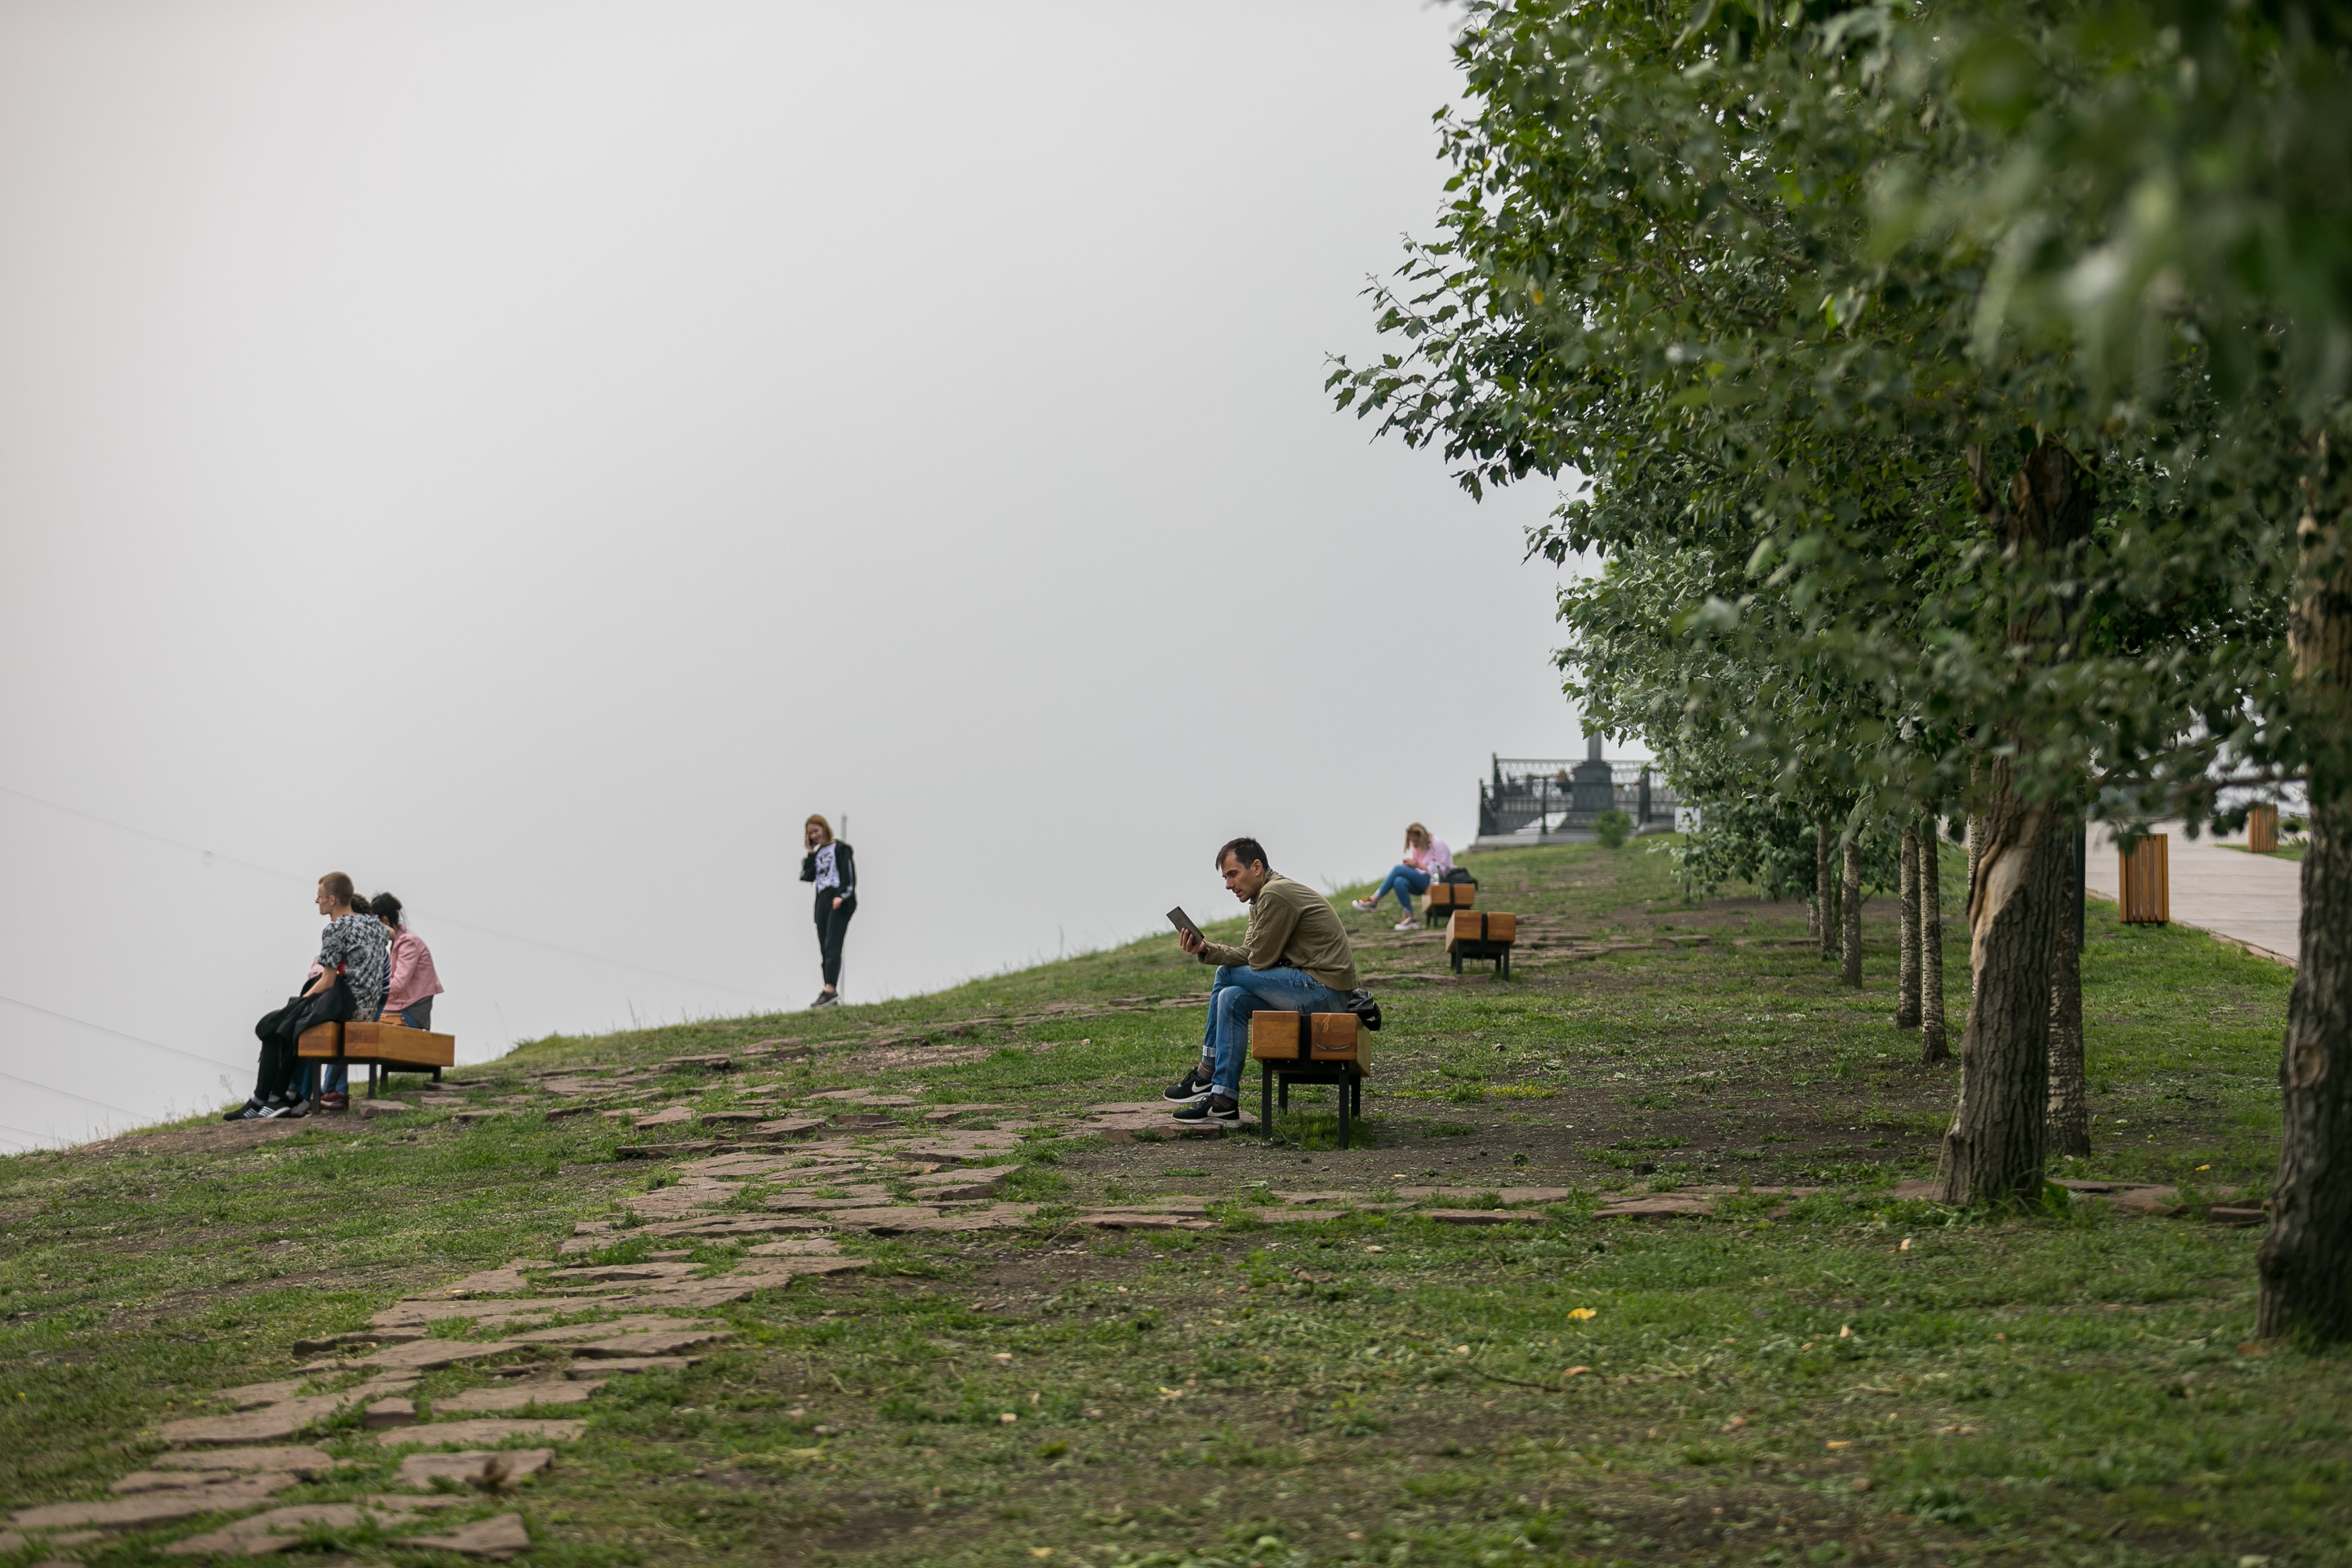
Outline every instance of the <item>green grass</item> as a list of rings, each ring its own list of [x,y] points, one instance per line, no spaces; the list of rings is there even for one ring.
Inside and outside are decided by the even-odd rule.
[[[564,1062],[645,1062],[786,1035],[820,1045],[806,1065],[658,1080],[663,1095],[724,1109],[748,1086],[921,1088],[925,1103],[992,1101],[1045,1124],[1019,1152],[1018,1194],[1046,1205],[1028,1232],[844,1242],[875,1267],[720,1309],[740,1337],[690,1371],[616,1380],[589,1405],[590,1433],[519,1500],[544,1564],[849,1562],[897,1564],[1811,1563],[2178,1564],[2338,1562],[2352,1545],[2345,1473],[2352,1402],[2341,1359],[2251,1347],[2254,1231],[2126,1215],[2092,1201],[2028,1218],[1955,1212],[1894,1195],[1894,1183],[1929,1174],[1957,1081],[1893,1028],[1890,908],[1870,905],[1865,988],[1850,993],[1801,945],[1803,910],[1740,897],[1685,904],[1665,860],[1640,843],[1475,857],[1482,907],[1519,910],[1534,931],[1608,939],[1709,936],[1586,958],[1526,950],[1509,983],[1445,972],[1435,941],[1345,912],[1388,1011],[1357,1148],[1338,1150],[1328,1090],[1302,1089],[1270,1141],[1113,1143],[1052,1133],[1062,1112],[1152,1094],[1197,1047],[1199,1013],[1100,1005],[1202,994],[1207,975],[1163,937],[892,1005],[538,1042],[457,1080],[492,1094],[520,1091],[520,1069]],[[293,1365],[292,1344],[479,1266],[537,1256],[667,1172],[616,1157],[611,1122],[513,1116],[312,1122],[244,1148],[206,1126],[0,1164],[0,1476],[12,1506],[95,1495],[153,1451],[142,1428]],[[2277,1152],[2276,1062],[2289,972],[2182,929],[2120,926],[2095,902],[2084,969],[2097,1153],[2070,1173],[2263,1191]],[[1543,1226],[1449,1228],[1400,1207],[1312,1227],[1259,1223],[1273,1190],[1396,1185],[1399,1178],[1506,1194],[1511,1183],[1573,1188]],[[1646,1186],[1819,1184],[1821,1196],[1730,1195],[1713,1219],[1642,1224],[1592,1217],[1646,1163]],[[1217,1229],[1090,1240],[1059,1228],[1076,1204],[1181,1194],[1210,1199]],[[189,1524],[79,1549],[95,1564],[142,1563]],[[440,1561],[351,1531],[320,1538],[364,1563]],[[379,1490],[389,1465],[373,1460],[285,1502]],[[1957,931],[1945,954],[1957,1046],[1968,964]],[[421,1398],[488,1381],[457,1368],[426,1378]],[[1054,1003],[1083,1014],[1009,1025]]]

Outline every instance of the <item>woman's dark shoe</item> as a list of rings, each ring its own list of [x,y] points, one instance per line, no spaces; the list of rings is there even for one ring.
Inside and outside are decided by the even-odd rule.
[[[1191,1121],[1213,1121],[1222,1123],[1239,1123],[1240,1112],[1237,1101],[1213,1095],[1180,1107],[1172,1113],[1176,1119]]]
[[[245,1104],[226,1113],[223,1118],[224,1121],[234,1121],[249,1118],[255,1114],[259,1109],[258,1103],[249,1099]]]
[[[838,1004],[841,1000],[836,991],[823,991],[812,1005],[813,1007],[821,1007]]]

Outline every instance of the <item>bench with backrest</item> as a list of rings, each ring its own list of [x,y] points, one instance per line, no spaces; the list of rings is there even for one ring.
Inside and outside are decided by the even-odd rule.
[[[1361,1115],[1361,1084],[1370,1068],[1369,1038],[1354,1013],[1302,1013],[1263,1009],[1251,1016],[1250,1053],[1262,1068],[1261,1131],[1270,1131],[1278,1085],[1281,1106],[1286,1110],[1288,1089],[1292,1083],[1327,1083],[1338,1086],[1339,1145],[1348,1148],[1352,1117]]]
[[[1478,884],[1466,879],[1459,881],[1433,881],[1427,890],[1424,919],[1427,926],[1433,929],[1444,923],[1455,911],[1475,907]]]
[[[1465,960],[1494,961],[1498,978],[1508,978],[1511,950],[1516,941],[1516,914],[1508,912],[1483,912],[1457,911],[1453,917],[1447,942],[1454,973],[1460,973]]]
[[[444,1067],[455,1066],[455,1037],[409,1028],[392,1021],[355,1022],[316,1025],[298,1037],[298,1057],[304,1060],[367,1066],[369,1099],[376,1096],[379,1079],[394,1071],[429,1072],[437,1083]]]

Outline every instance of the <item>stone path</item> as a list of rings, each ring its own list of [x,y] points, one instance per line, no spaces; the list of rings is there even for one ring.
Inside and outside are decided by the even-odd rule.
[[[2219,841],[2209,835],[2191,840],[2178,823],[2165,825],[2170,912],[2173,922],[2203,930],[2267,957],[2293,964],[2298,960],[2301,911],[2300,864],[2243,852],[2243,834]],[[2113,837],[2105,828],[2094,826],[2086,859],[2085,884],[2092,894],[2112,900],[2119,897],[2120,866]]]
[[[734,1331],[692,1313],[790,1284],[795,1278],[864,1268],[829,1238],[800,1237],[730,1266],[686,1262],[567,1267],[557,1259],[523,1258],[457,1279],[434,1291],[407,1297],[373,1314],[369,1328],[304,1343],[297,1352],[320,1356],[287,1377],[220,1391],[215,1399],[233,1413],[166,1421],[152,1435],[169,1448],[113,1483],[110,1498],[16,1510],[0,1539],[0,1552],[69,1549],[124,1530],[149,1530],[228,1513],[244,1516],[163,1547],[168,1556],[247,1555],[296,1549],[315,1531],[375,1522],[407,1543],[497,1561],[527,1550],[531,1542],[521,1515],[509,1512],[424,1533],[422,1515],[479,1504],[480,1497],[434,1490],[451,1480],[493,1494],[550,1468],[558,1446],[580,1440],[589,1423],[566,1412],[586,1407],[614,1376],[695,1365],[693,1352],[727,1342]],[[364,1413],[365,1437],[342,1439],[357,1449],[407,1449],[392,1483],[400,1489],[352,1501],[267,1507],[280,1493],[369,1461],[287,1441],[356,1405]],[[457,1366],[482,1366],[502,1381],[424,1403],[407,1397],[425,1373]]]

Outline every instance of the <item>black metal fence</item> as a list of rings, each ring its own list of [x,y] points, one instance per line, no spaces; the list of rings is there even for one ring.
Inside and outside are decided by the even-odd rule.
[[[1612,808],[1626,813],[1635,832],[1672,829],[1679,799],[1646,763],[1600,760],[1494,759],[1491,780],[1480,784],[1479,838],[1522,837],[1536,842],[1555,837],[1590,837],[1598,816]]]

